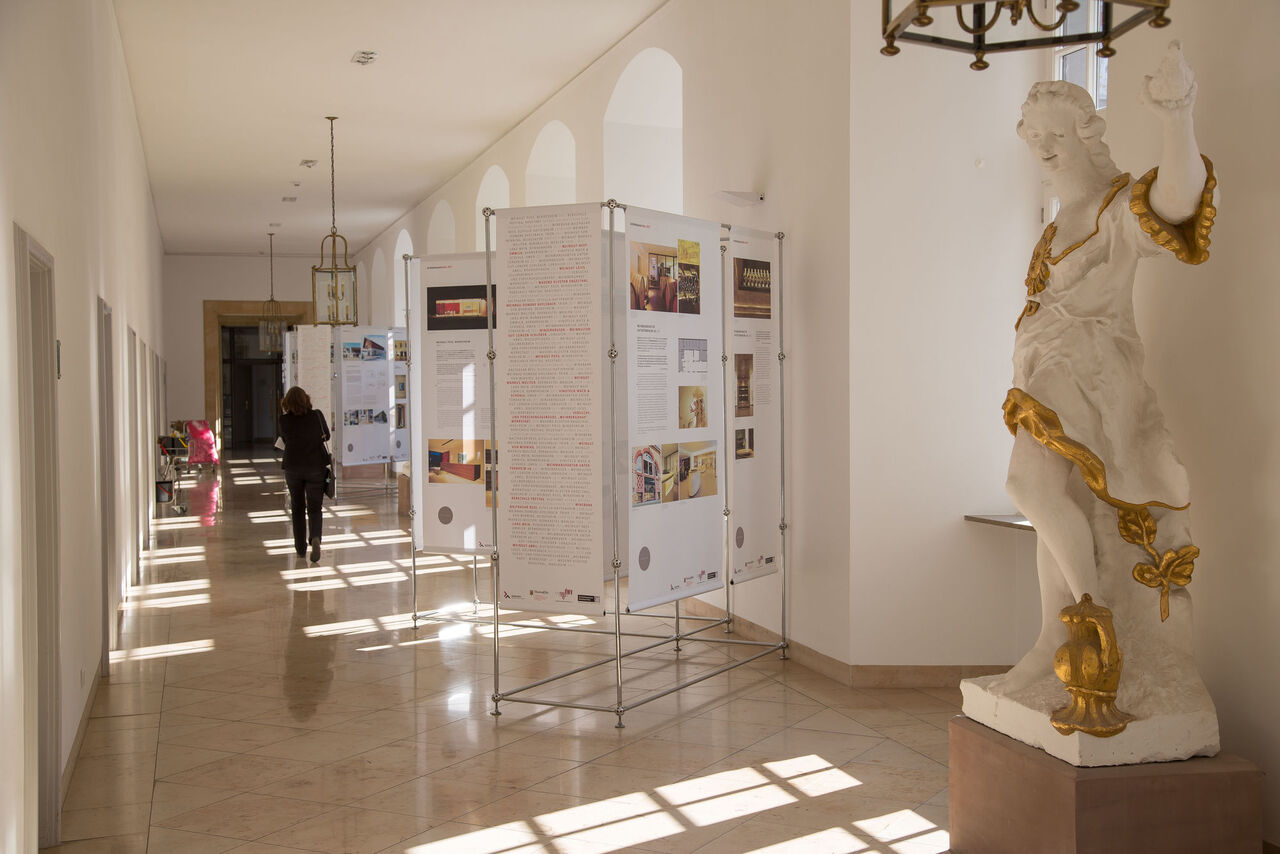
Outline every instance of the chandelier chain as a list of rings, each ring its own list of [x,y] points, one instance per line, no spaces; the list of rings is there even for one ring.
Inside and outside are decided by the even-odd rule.
[[[330,125],[331,161],[331,233],[336,235],[336,188],[335,153],[334,122],[337,117],[329,117]]]
[[[270,292],[270,298],[274,303],[274,264],[273,241],[274,233],[269,233],[269,270]]]

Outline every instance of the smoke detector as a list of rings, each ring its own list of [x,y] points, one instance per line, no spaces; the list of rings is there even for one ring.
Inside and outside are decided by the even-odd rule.
[[[306,168],[312,168],[316,165],[318,161],[314,159],[302,159],[299,165]]]
[[[378,52],[371,50],[359,50],[354,53],[350,62],[364,66],[371,64],[378,58]]]

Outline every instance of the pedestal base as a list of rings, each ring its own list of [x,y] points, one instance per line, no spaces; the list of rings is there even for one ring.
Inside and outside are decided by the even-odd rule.
[[[951,854],[1113,854],[1192,854],[1257,854],[1262,848],[1262,772],[1248,760],[1228,755],[1171,762],[1092,768],[1076,767],[964,717],[956,717],[949,726],[949,799]]]

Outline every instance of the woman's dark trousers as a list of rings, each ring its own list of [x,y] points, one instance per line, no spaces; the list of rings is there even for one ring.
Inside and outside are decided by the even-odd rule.
[[[290,498],[293,534],[296,551],[301,554],[311,540],[320,538],[322,525],[322,505],[326,475],[323,469],[316,472],[285,472],[285,478]],[[310,524],[310,536],[306,536],[308,519]]]

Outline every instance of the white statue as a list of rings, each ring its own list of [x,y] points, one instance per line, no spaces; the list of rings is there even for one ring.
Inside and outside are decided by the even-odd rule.
[[[1036,83],[1023,106],[1019,130],[1062,206],[1033,253],[1027,279],[1027,302],[1017,322],[1013,385],[1005,404],[1005,422],[1015,437],[1006,488],[1038,533],[1037,560],[1044,623],[1037,643],[1008,674],[964,682],[965,714],[1077,764],[1120,764],[1217,752],[1217,716],[1192,659],[1189,583],[1197,554],[1186,521],[1190,487],[1153,392],[1143,376],[1144,351],[1134,321],[1132,289],[1139,260],[1169,253],[1190,264],[1205,261],[1214,212],[1212,165],[1199,154],[1191,118],[1197,85],[1175,41],[1155,74],[1145,79],[1142,98],[1164,126],[1161,165],[1136,181],[1117,169],[1102,138],[1105,127],[1086,91],[1065,81]]]

